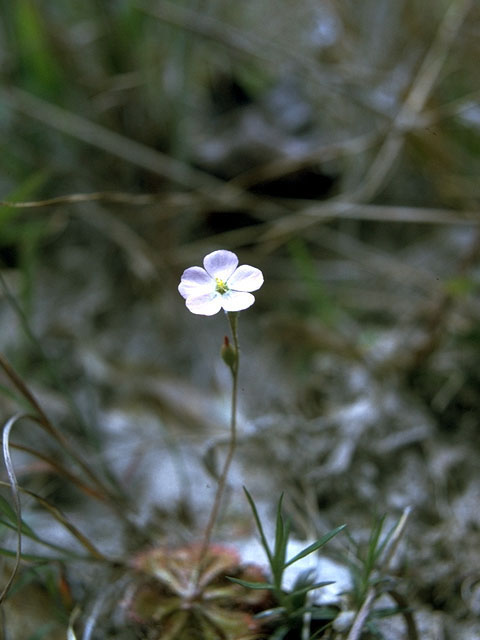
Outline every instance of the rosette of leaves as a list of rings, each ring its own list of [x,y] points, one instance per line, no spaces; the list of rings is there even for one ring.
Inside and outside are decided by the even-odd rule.
[[[254,614],[272,605],[270,595],[266,590],[252,590],[227,579],[227,575],[249,582],[265,582],[265,577],[261,569],[255,565],[242,566],[238,555],[234,550],[221,546],[211,545],[201,559],[199,546],[188,546],[174,549],[157,548],[137,556],[134,567],[141,573],[142,581],[132,596],[129,608],[130,615],[141,624],[147,627],[155,640],[253,640],[261,637],[261,621],[254,619]]]

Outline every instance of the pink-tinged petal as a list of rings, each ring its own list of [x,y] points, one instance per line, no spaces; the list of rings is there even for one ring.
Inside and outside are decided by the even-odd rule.
[[[247,265],[242,265],[236,269],[236,270],[228,280],[227,284],[229,288],[236,291],[249,292],[258,290],[263,284],[264,280],[262,272],[257,268]]]
[[[234,272],[238,264],[238,258],[233,252],[225,250],[217,250],[207,255],[204,259],[203,263],[206,270],[213,278],[218,278],[221,280],[226,281]]]
[[[186,299],[186,306],[192,313],[201,315],[210,316],[219,312],[222,307],[222,302],[221,297],[218,293],[214,292],[196,296],[191,296]]]
[[[183,272],[180,283],[178,287],[178,290],[183,297],[186,298],[194,294],[198,295],[214,291],[216,285],[214,281],[202,267],[190,267]]]
[[[245,292],[229,291],[220,298],[221,305],[225,311],[235,312],[236,311],[240,311],[246,309],[254,304],[255,300],[254,296],[250,293]]]

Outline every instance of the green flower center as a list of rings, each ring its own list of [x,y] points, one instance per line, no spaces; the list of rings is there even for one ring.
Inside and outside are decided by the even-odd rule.
[[[222,295],[229,291],[229,287],[227,286],[226,282],[222,280],[219,278],[215,278],[216,284],[216,291]]]

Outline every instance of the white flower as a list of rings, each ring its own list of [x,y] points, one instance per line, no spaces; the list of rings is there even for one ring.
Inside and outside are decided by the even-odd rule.
[[[206,255],[203,261],[204,268],[198,267],[191,267],[186,269],[183,274],[178,289],[180,293],[186,300],[186,306],[192,313],[209,316],[215,314],[223,308],[226,312],[234,312],[243,310],[254,304],[255,298],[250,292],[258,290],[262,285],[264,280],[262,272],[257,268],[247,265],[238,266],[238,258],[233,252],[225,250],[218,250]]]

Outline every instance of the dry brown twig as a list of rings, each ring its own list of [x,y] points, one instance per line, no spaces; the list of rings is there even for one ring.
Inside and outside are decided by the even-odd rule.
[[[424,56],[404,103],[400,107],[387,135],[360,186],[349,194],[343,193],[319,205],[305,209],[280,219],[268,231],[264,239],[276,247],[295,230],[304,230],[318,223],[319,218],[328,216],[339,217],[346,217],[361,204],[369,202],[385,183],[404,145],[406,133],[417,126],[420,115],[435,84],[461,27],[473,4],[473,0],[460,0],[452,2],[445,13],[432,43]]]
[[[415,124],[433,89],[453,44],[464,21],[473,4],[473,0],[452,0],[440,24],[435,37],[424,57],[416,75],[412,82],[411,87],[406,99],[400,108],[390,131],[381,147],[360,187],[352,196],[353,201],[367,202],[377,193],[389,175],[400,152],[405,142],[405,135]]]
[[[40,121],[44,124],[93,146],[164,178],[174,184],[190,189],[197,190],[210,200],[230,203],[242,196],[242,192],[212,176],[138,142],[123,136],[74,113],[50,103],[18,88],[12,87],[1,92],[3,103],[18,112]]]
[[[306,74],[322,85],[330,91],[336,91],[340,93],[345,91],[341,81],[342,69],[340,65],[322,64],[317,60],[304,55],[291,47],[285,47],[283,41],[280,45],[271,40],[261,38],[250,32],[237,28],[201,11],[197,11],[169,2],[158,0],[154,8],[137,1],[138,8],[150,15],[168,24],[175,26],[226,47],[229,51],[249,59],[256,59],[271,65],[273,69],[278,69],[279,61],[286,61],[295,66],[299,73]]]

